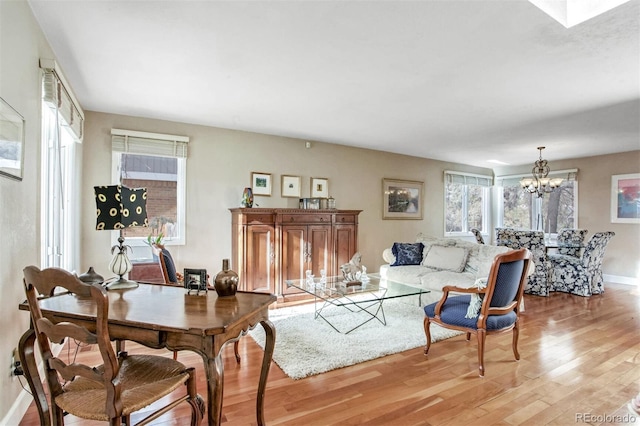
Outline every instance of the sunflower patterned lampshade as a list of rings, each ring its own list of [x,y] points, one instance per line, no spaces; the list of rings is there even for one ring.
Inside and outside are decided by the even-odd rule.
[[[108,186],[94,186],[97,212],[96,230],[121,230],[128,227],[148,227],[148,220],[146,210],[146,204],[147,192],[146,188],[131,189],[121,185],[112,185]],[[118,239],[119,245],[114,245],[111,250],[114,255],[109,267],[114,274],[118,275],[119,279],[107,285],[108,290],[134,288],[139,285],[135,282],[126,279],[122,276],[131,270],[132,265],[127,255],[127,249],[131,248],[123,244],[124,238],[121,232]]]

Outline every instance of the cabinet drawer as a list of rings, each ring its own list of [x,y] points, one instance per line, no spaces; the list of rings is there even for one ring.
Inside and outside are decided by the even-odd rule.
[[[266,213],[264,214],[259,214],[243,215],[243,224],[274,224],[274,215]]]
[[[335,223],[340,224],[352,224],[356,223],[356,216],[351,214],[336,214],[335,217]]]
[[[282,223],[285,224],[295,223],[308,224],[313,224],[320,223],[331,224],[331,214],[282,214]]]

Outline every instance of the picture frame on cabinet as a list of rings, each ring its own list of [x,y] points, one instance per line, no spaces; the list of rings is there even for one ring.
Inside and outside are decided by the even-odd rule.
[[[13,179],[21,181],[23,178],[25,127],[25,119],[3,99],[0,97],[0,135],[2,136],[0,142],[0,174]]]
[[[423,190],[424,182],[416,181],[383,178],[382,183],[383,213],[383,219],[410,219],[419,220],[423,219]]]
[[[281,196],[284,197],[296,198],[300,198],[301,190],[301,180],[300,176],[281,175]]]
[[[326,178],[317,178],[311,177],[311,185],[310,198],[329,198],[328,179]]]
[[[614,223],[640,224],[640,173],[632,173],[634,174],[612,175],[611,198],[611,222]]]
[[[269,173],[255,172],[251,172],[252,189],[253,195],[264,196],[271,196],[272,190],[272,175]]]

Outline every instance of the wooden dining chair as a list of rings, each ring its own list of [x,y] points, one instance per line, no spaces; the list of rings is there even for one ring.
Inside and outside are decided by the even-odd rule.
[[[187,402],[191,407],[191,426],[200,425],[204,412],[204,402],[196,390],[196,374],[194,368],[188,368],[178,361],[156,355],[129,355],[125,352],[116,354],[111,343],[108,326],[109,300],[106,290],[98,284],[85,283],[63,269],[51,268],[41,270],[34,266],[24,268],[24,286],[33,326],[40,350],[50,395],[53,421],[53,425],[63,425],[65,412],[80,418],[107,422],[111,425],[131,424],[131,414],[151,405],[180,388],[184,389],[180,396],[163,403],[160,408],[154,408],[138,425],[147,424],[183,402]],[[57,288],[63,289],[95,306],[96,317],[95,322],[80,325],[67,322],[54,323],[43,315],[38,302],[40,295],[52,296]],[[55,356],[51,349],[51,343],[61,344],[66,339],[73,339],[83,344],[97,345],[102,359],[102,364],[98,366],[85,365],[75,360],[66,362],[60,357]]]
[[[508,252],[495,256],[485,288],[464,288],[453,286],[443,286],[443,295],[439,301],[424,307],[425,314],[424,327],[426,338],[426,346],[423,353],[427,355],[431,345],[430,324],[435,323],[445,328],[466,332],[468,341],[472,333],[477,335],[479,375],[484,377],[484,351],[486,335],[513,331],[512,348],[517,361],[520,357],[517,347],[519,332],[519,315],[531,254],[527,248]],[[451,296],[451,293],[464,294]],[[472,299],[476,299],[478,303],[474,303]]]

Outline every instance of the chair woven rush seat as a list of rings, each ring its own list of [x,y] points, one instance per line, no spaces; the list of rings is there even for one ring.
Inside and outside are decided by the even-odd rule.
[[[50,268],[41,270],[34,266],[24,268],[24,286],[33,326],[44,365],[47,384],[50,392],[53,425],[63,425],[65,412],[80,418],[108,422],[112,425],[131,424],[130,415],[165,397],[181,387],[185,388],[183,394],[176,396],[153,411],[137,424],[142,426],[159,417],[183,402],[187,402],[191,407],[191,426],[200,425],[204,412],[204,400],[197,394],[195,368],[189,368],[177,361],[166,357],[151,355],[129,355],[125,352],[115,353],[110,339],[108,325],[109,298],[105,289],[98,284],[82,282],[75,276],[60,268]],[[69,322],[54,323],[50,318],[43,315],[39,305],[40,295],[47,297],[54,296],[54,290],[59,287],[66,289],[72,296],[86,301],[89,308],[95,306],[95,323],[85,326]],[[50,342],[61,343],[67,339],[72,339],[87,345],[97,345],[103,362],[100,366],[91,366],[71,361],[67,362],[51,353]]]

